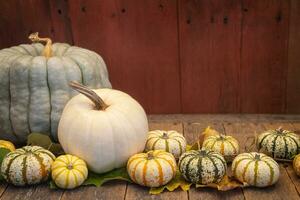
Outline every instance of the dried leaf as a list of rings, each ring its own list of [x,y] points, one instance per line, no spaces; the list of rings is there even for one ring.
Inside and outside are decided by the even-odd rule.
[[[202,187],[206,187],[215,188],[219,190],[220,191],[226,191],[231,190],[233,189],[247,186],[247,185],[240,182],[233,178],[228,176],[229,175],[225,175],[223,179],[218,183],[207,184],[207,185],[196,184],[196,188]]]
[[[50,151],[57,156],[58,155],[64,154],[64,152],[60,144],[52,142],[52,141],[49,136],[44,134],[38,133],[31,133],[27,138],[27,145],[34,146],[40,146]]]
[[[187,182],[181,175],[179,171],[180,170],[177,170],[175,178],[174,178],[167,184],[163,186],[154,188],[151,188],[149,192],[151,194],[159,194],[163,192],[166,188],[169,191],[173,191],[178,188],[180,187],[183,191],[185,191],[189,190],[192,183]]]
[[[216,135],[220,135],[221,134],[217,131],[213,129],[209,126],[203,131],[199,138],[200,144],[202,144],[205,139],[210,136]]]

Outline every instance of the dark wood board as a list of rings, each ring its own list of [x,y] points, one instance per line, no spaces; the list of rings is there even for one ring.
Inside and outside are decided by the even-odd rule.
[[[240,88],[241,108],[241,113],[284,113],[286,104],[285,98],[286,90],[286,80],[288,61],[287,57],[288,49],[289,17],[290,2],[285,0],[277,1],[259,1],[243,0],[242,3],[243,8],[242,29],[241,64]]]
[[[300,108],[299,104],[300,100],[300,81],[299,77],[300,71],[300,58],[299,54],[300,50],[300,1],[298,0],[291,0],[290,14],[289,33],[289,38],[288,59],[288,63],[287,86],[287,113],[300,113]]]
[[[179,34],[180,50],[181,72],[182,109],[183,113],[215,113],[220,112],[224,113],[231,112],[239,112],[239,107],[238,92],[239,88],[240,54],[241,20],[241,8],[240,1],[236,0],[224,1],[201,1],[185,0],[179,2]]]
[[[105,59],[110,75],[110,79],[114,88],[122,90],[128,93],[138,100],[144,107],[147,112],[156,113],[177,113],[181,112],[180,96],[179,65],[178,61],[177,6],[176,1],[160,1],[154,0],[141,1],[137,0],[115,1],[92,1],[76,0],[74,1],[69,1],[70,13],[74,42],[75,44],[98,52]]]

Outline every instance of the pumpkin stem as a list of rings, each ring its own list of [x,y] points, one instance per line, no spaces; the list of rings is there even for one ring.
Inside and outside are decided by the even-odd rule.
[[[47,59],[51,57],[52,55],[52,40],[49,38],[41,38],[39,37],[39,33],[37,32],[33,33],[31,33],[28,38],[33,42],[46,42],[46,44],[43,50],[42,55],[46,57]]]
[[[73,88],[75,90],[84,95],[92,101],[95,105],[95,109],[98,110],[105,110],[108,106],[102,99],[102,98],[97,95],[94,91],[83,85],[77,82],[73,81],[72,80],[69,84],[69,86]]]
[[[165,132],[163,132],[162,138],[164,139],[168,139],[169,138],[167,133]]]
[[[152,151],[151,151],[147,153],[147,158],[148,160],[153,159],[154,159],[154,156]]]

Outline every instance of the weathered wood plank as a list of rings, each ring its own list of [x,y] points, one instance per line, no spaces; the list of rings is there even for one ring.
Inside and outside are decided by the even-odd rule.
[[[251,122],[255,123],[270,122],[270,121],[277,122],[300,122],[300,115],[282,115],[262,114],[172,114],[168,115],[148,115],[148,118],[150,122],[191,122],[189,123],[201,121],[202,122],[216,122],[220,123],[225,122]]]
[[[115,181],[107,183],[100,187],[95,187],[91,186],[81,187],[74,190],[66,190],[63,195],[61,199],[62,200],[71,200],[92,199],[124,199],[124,195],[125,197],[127,183],[122,181]]]
[[[280,164],[280,169],[281,175],[279,181],[273,186],[265,188],[255,188],[251,187],[242,189],[246,199],[299,199],[298,194],[287,172],[282,164]],[[266,130],[265,126],[261,124],[247,123],[225,123],[224,125],[226,133],[235,137],[239,140],[242,152],[244,150],[246,138],[254,135],[254,132],[260,133]]]
[[[10,185],[9,185],[0,199],[3,200],[15,199],[16,200],[45,200],[60,200],[63,193],[63,190],[50,190],[48,185],[46,184],[41,184],[43,185],[31,186],[21,187],[17,187]]]
[[[289,11],[289,1],[284,0],[276,1],[260,1],[242,0],[243,9],[241,59],[241,73],[240,77],[241,83],[240,91],[241,103],[241,113],[285,113],[286,76],[288,63],[287,54],[288,49]]]
[[[300,50],[300,1],[298,0],[291,0],[290,18],[289,25],[289,40],[288,59],[288,63],[287,86],[287,113],[300,113],[300,108],[299,104],[300,100],[300,81],[299,77],[300,71],[299,65],[300,67],[300,58],[299,54]]]
[[[159,0],[150,0],[142,1],[138,0],[114,1],[101,1],[75,0],[69,1],[70,13],[74,40],[75,44],[98,52],[104,59],[107,64],[110,75],[110,79],[114,88],[124,91],[136,98],[143,106],[147,112],[156,113],[180,113],[180,88],[179,71],[178,52],[177,7],[176,1]]]
[[[190,200],[211,199],[244,199],[244,197],[241,189],[238,189],[225,192],[221,192],[216,190],[217,189],[205,188],[198,188],[192,187],[189,191],[189,198]],[[199,138],[199,134],[200,134],[204,131],[207,126],[210,126],[216,130],[225,135],[224,128],[221,123],[205,122],[198,122],[196,123],[190,123],[184,124],[184,133],[187,140],[190,144],[194,142]]]
[[[161,199],[188,200],[188,196],[187,192],[180,190],[179,189],[173,192],[168,192],[168,191],[161,193],[163,194],[155,195],[150,195],[149,192],[149,188],[144,187],[134,184],[128,184],[128,186],[125,198],[126,200],[130,200],[137,199],[137,200],[144,199],[142,200],[151,199]],[[183,125],[180,123],[151,123],[150,126],[150,130],[162,129],[163,130],[174,130],[178,131],[182,133],[183,131]]]
[[[216,113],[220,112],[225,113],[232,113],[239,112],[239,102],[238,98],[239,84],[241,33],[241,4],[239,0],[233,0],[195,1],[183,0],[185,1],[179,1],[179,38],[180,48],[182,100],[182,109],[184,113]]]
[[[53,33],[55,40],[54,42],[59,42],[73,44],[73,40],[71,24],[71,20],[69,17],[69,10],[68,3],[67,1],[55,0],[49,0],[50,8],[51,19],[53,28]]]

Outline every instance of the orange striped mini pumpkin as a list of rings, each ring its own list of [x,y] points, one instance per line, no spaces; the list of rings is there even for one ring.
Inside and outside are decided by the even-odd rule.
[[[136,183],[144,186],[151,187],[156,187],[164,185],[170,181],[175,177],[176,173],[176,162],[174,156],[170,153],[160,150],[156,150],[154,151],[150,151],[146,153],[141,153],[133,155],[128,161],[127,166],[127,171],[131,179]]]
[[[88,175],[88,171],[86,163],[81,159],[76,156],[71,155],[67,154],[68,155],[62,155],[60,156],[53,162],[52,167],[52,179],[59,188],[70,189],[72,189],[81,185],[86,179]]]
[[[231,136],[228,136],[220,134],[221,135],[216,135],[210,136],[204,140],[203,145],[203,147],[219,153],[222,154],[227,162],[231,162],[235,156],[239,153],[239,144],[237,140]]]
[[[186,149],[186,141],[182,134],[174,130],[168,131],[159,130],[149,131],[146,146],[146,151],[155,150],[164,150],[164,151],[172,153],[177,160],[183,152],[184,153]]]
[[[239,155],[233,160],[232,167],[232,171],[234,176],[240,181],[249,185],[259,187],[264,187],[269,186],[274,184],[278,181],[280,173],[279,166],[276,161],[272,158],[262,153],[253,152],[251,153],[243,153]]]

